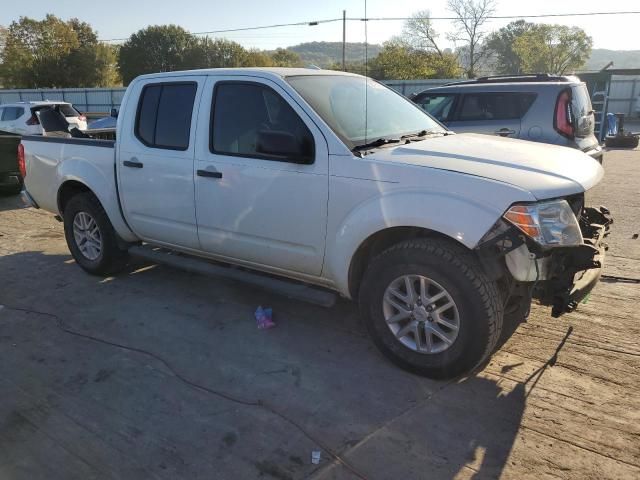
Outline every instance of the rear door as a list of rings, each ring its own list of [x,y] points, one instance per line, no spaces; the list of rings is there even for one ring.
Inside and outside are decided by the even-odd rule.
[[[535,94],[515,92],[473,92],[463,94],[456,109],[455,115],[449,125],[452,130],[459,133],[467,132],[518,138],[520,134],[521,124],[521,118],[530,107],[535,98]]]
[[[210,77],[204,95],[199,120],[200,130],[196,153],[195,175],[198,230],[202,249],[212,254],[266,267],[311,275],[320,275],[323,261],[327,216],[328,186],[328,150],[325,138],[311,119],[283,88],[269,80],[252,77],[229,77]],[[281,147],[287,140],[287,152]]]
[[[141,82],[132,87],[131,98],[138,98],[137,106],[129,104],[118,138],[119,153],[117,157],[120,194],[125,217],[133,231],[144,240],[193,249],[199,248],[195,213],[193,167],[195,144],[195,121],[197,117],[199,101],[205,77],[186,76],[182,77],[170,77],[170,81],[155,81]]]

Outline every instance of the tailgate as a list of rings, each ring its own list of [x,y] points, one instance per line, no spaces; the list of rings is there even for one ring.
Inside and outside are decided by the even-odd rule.
[[[17,148],[22,136],[16,134],[0,131],[0,174],[10,173],[14,173],[18,171],[17,160]]]

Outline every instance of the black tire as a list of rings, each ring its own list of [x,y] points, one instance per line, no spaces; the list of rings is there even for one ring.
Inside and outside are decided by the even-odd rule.
[[[494,349],[495,352],[500,349],[511,337],[522,323],[525,323],[528,319],[531,307],[531,296],[518,296],[510,299],[505,308],[503,318],[503,325],[499,340]]]
[[[69,201],[63,211],[65,236],[69,250],[77,263],[90,274],[102,276],[111,274],[116,272],[125,266],[128,256],[127,251],[120,248],[118,244],[117,235],[106,213],[97,198],[92,193],[86,192],[75,195]],[[91,259],[83,254],[74,236],[74,220],[81,211],[91,215],[97,225],[102,243],[102,247],[97,258]]]
[[[493,351],[501,334],[503,318],[503,303],[495,282],[489,280],[474,255],[464,247],[444,239],[430,238],[405,241],[388,249],[373,259],[365,273],[359,295],[360,310],[368,330],[376,346],[393,362],[405,369],[431,378],[448,379],[470,371],[487,359]],[[396,338],[384,318],[383,300],[386,289],[395,280],[404,275],[422,275],[436,282],[446,290],[457,306],[459,317],[459,330],[456,338],[447,349],[439,353],[420,353],[408,347]]]

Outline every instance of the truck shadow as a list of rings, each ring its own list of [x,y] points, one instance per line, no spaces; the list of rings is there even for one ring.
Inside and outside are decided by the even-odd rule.
[[[0,311],[0,346],[10,340],[14,323],[3,323],[3,316],[12,313],[12,307],[55,314],[64,320],[65,327],[158,354],[184,376],[213,388],[255,399],[266,399],[326,444],[368,478],[499,478],[506,466],[519,431],[528,393],[547,367],[553,366],[557,353],[525,382],[517,383],[485,372],[450,384],[417,377],[392,366],[372,347],[353,304],[341,301],[330,310],[276,297],[235,282],[213,280],[136,260],[121,274],[107,278],[91,277],[74,264],[69,255],[50,255],[34,251],[0,257],[0,275],[3,279],[0,300],[6,311]],[[143,431],[160,430],[162,438],[176,439],[176,450],[188,457],[188,450],[204,441],[198,434],[204,423],[215,431],[214,417],[199,419],[193,426],[185,419],[180,432],[172,431],[172,424],[151,425],[143,418],[135,427]],[[47,341],[65,335],[48,316],[29,315],[30,320],[47,323],[47,328],[33,329],[32,347],[39,357],[47,358]],[[123,417],[137,418],[137,404],[153,410],[164,393],[149,389],[148,396],[131,403],[123,400],[128,391],[120,388],[106,393],[115,404],[124,405]],[[57,389],[54,378],[65,378],[65,367],[24,378],[19,370],[0,367],[0,374],[19,384],[38,379],[46,388]],[[257,331],[253,314],[257,305],[271,306],[275,311],[276,330]],[[306,463],[282,464],[282,459],[271,459],[288,478],[301,478],[311,473]],[[129,353],[117,349],[105,358],[103,350],[96,349],[94,360],[83,358],[80,363],[94,362],[106,371],[119,355]],[[244,462],[254,454],[238,445],[229,453],[232,462]],[[328,478],[339,465],[323,460]],[[185,393],[171,381],[162,388]],[[144,357],[138,375],[142,376],[150,359]],[[139,458],[136,462],[162,462],[161,458]],[[79,437],[73,451],[83,452],[82,441]],[[74,362],[74,351],[67,351],[68,364]],[[186,470],[173,472],[178,476],[190,473]]]

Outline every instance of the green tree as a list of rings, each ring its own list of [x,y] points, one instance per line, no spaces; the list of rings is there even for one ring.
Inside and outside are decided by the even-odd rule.
[[[112,48],[98,41],[97,35],[89,25],[76,19],[72,19],[66,22],[49,13],[41,22],[24,16],[11,24],[5,34],[4,47],[0,54],[2,84],[7,87],[37,88],[48,87],[83,87],[106,86],[114,83],[117,79],[115,68],[115,57]]]
[[[118,59],[118,68],[125,86],[138,75],[149,73],[174,71],[189,68],[202,68],[197,64],[201,59],[202,51],[198,51],[198,40],[192,35],[181,27],[174,25],[163,25],[159,26],[151,26],[134,33],[120,48]]]
[[[591,38],[580,28],[561,25],[537,24],[515,39],[513,45],[513,50],[520,59],[522,70],[526,72],[537,72],[557,74],[561,74],[578,69],[584,65],[590,56],[593,42]]]
[[[247,59],[248,52],[238,43],[225,39],[211,39],[207,38],[198,39],[194,50],[196,59],[188,68],[229,68],[245,66]]]
[[[270,55],[263,51],[256,49],[249,49],[246,53],[243,63],[243,66],[248,67],[267,67],[274,66],[274,60]]]
[[[439,54],[435,52],[416,49],[396,39],[384,43],[381,52],[371,62],[369,70],[371,76],[378,79],[394,79],[399,80],[433,78],[457,78],[461,72],[455,55],[445,52]]]
[[[298,54],[292,51],[283,48],[279,48],[271,55],[275,66],[282,67],[299,67],[303,66],[303,62]]]
[[[535,24],[521,20],[517,20],[494,32],[487,38],[487,47],[495,57],[495,63],[494,68],[497,74],[519,74],[524,73],[521,57],[514,51],[514,44],[516,39],[529,32],[535,27]]]

